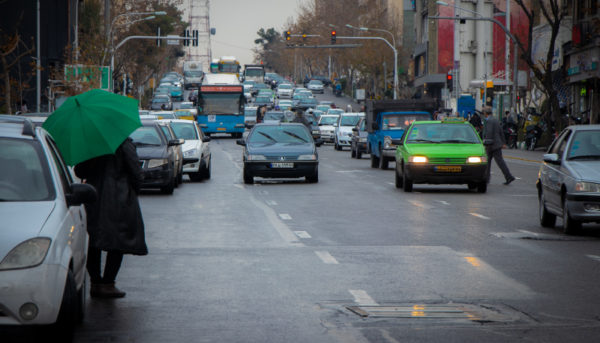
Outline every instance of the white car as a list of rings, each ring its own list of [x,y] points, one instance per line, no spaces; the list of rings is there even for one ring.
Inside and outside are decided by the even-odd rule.
[[[199,181],[203,179],[210,179],[211,175],[211,166],[210,137],[204,135],[196,122],[191,120],[179,119],[174,119],[170,120],[161,120],[169,123],[177,139],[185,139],[182,146],[183,158],[183,174],[187,174],[192,181]]]
[[[339,116],[339,115],[328,114],[324,114],[319,117],[318,125],[320,130],[321,138],[324,142],[334,142],[335,133],[335,129]]]
[[[95,202],[97,195],[93,186],[75,182],[70,170],[64,162],[51,136],[41,127],[35,127],[31,121],[19,116],[0,116],[0,209],[0,289],[0,326],[51,325],[58,332],[68,336],[76,324],[82,320],[85,307],[87,274],[86,265],[88,240],[86,212],[83,203]]]
[[[276,94],[278,98],[292,98],[293,88],[291,84],[287,84],[283,83],[285,84],[280,84],[277,88]]]
[[[337,125],[335,129],[334,145],[336,150],[341,150],[345,147],[351,147],[352,132],[352,128],[354,128],[361,118],[363,118],[365,114],[362,112],[345,112],[339,116]]]
[[[324,93],[324,83],[319,80],[311,80],[307,85],[308,90],[309,90],[313,93]]]

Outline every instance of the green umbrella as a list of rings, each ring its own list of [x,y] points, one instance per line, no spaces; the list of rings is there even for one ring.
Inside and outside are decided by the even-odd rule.
[[[141,126],[138,109],[138,104],[137,100],[98,89],[95,89],[69,98],[55,111],[48,117],[43,126],[53,137],[65,160],[71,166],[98,156],[113,154],[122,142],[134,131]]]

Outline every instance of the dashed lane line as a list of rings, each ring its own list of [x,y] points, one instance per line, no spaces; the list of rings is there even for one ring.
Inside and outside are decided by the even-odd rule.
[[[476,213],[468,213],[471,215],[482,219],[489,220],[492,218]]]
[[[285,213],[280,213],[279,215],[280,219],[285,220],[291,220],[292,218],[289,214]]]
[[[379,304],[374,301],[367,293],[366,291],[362,290],[349,290],[350,294],[354,297],[354,300],[358,305],[363,306],[379,306]]]
[[[310,234],[308,232],[304,231],[294,231],[294,232],[299,238],[308,239],[312,238]]]
[[[326,264],[339,264],[339,263],[329,252],[325,251],[315,251],[315,254]]]

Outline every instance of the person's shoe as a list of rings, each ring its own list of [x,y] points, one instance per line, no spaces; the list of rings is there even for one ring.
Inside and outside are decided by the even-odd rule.
[[[90,292],[91,297],[102,298],[120,298],[125,297],[126,293],[116,288],[114,282],[109,284],[92,284]]]
[[[504,185],[508,185],[516,179],[514,176],[512,176],[508,179],[507,179],[505,183],[504,184]]]

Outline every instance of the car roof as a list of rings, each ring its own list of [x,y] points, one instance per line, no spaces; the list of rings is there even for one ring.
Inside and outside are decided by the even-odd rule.
[[[34,123],[28,118],[20,116],[14,115],[0,115],[0,137],[24,138],[27,137],[36,138],[36,128]]]

